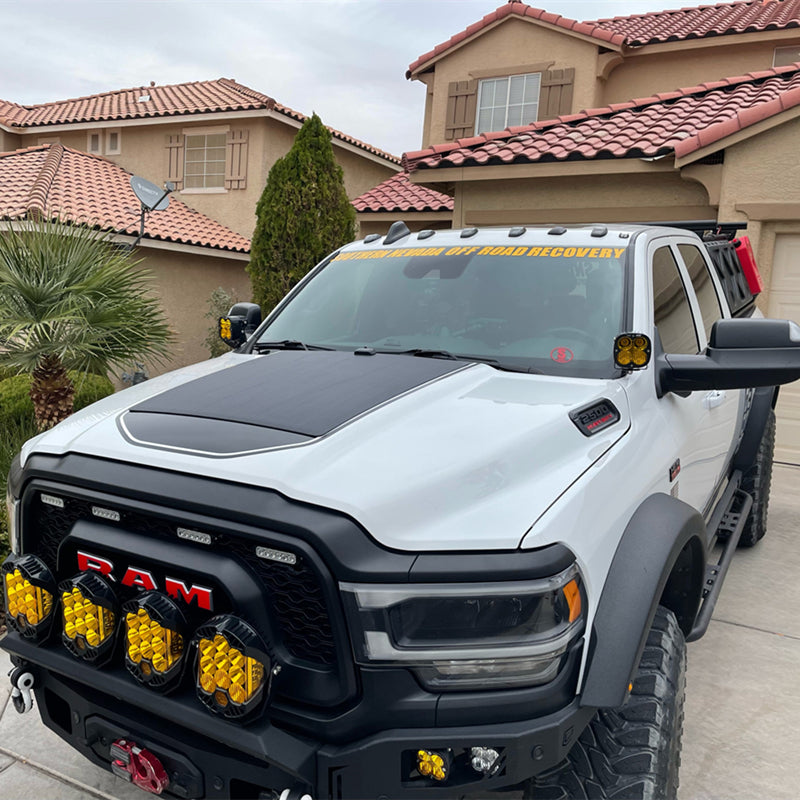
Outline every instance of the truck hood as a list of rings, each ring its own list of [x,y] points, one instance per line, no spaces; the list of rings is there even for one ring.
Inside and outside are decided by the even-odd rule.
[[[342,352],[280,351],[260,356],[229,355],[161,376],[116,394],[76,414],[25,445],[23,459],[36,452],[58,455],[71,452],[265,487],[294,499],[336,509],[351,516],[384,546],[407,551],[515,549],[545,511],[625,434],[629,427],[629,408],[621,382],[499,372],[486,364],[385,354],[362,356]],[[603,399],[614,404],[620,418],[587,436],[571,418],[569,413]],[[525,546],[544,545],[532,536]]]

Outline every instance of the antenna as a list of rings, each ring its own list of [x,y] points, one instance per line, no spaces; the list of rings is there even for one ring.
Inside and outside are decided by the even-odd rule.
[[[140,231],[136,240],[131,244],[129,249],[132,250],[137,246],[144,234],[146,214],[153,211],[163,211],[169,206],[169,194],[176,188],[173,182],[166,182],[163,190],[151,182],[141,177],[133,175],[130,179],[131,188],[141,204]]]

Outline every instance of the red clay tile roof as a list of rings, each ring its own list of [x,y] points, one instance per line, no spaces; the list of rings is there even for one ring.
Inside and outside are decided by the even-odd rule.
[[[520,0],[507,0],[509,1],[484,17],[421,56],[409,65],[406,75],[408,79],[421,66],[487,27],[511,15],[533,19],[597,39],[607,45],[609,44],[620,46],[626,41],[622,34],[608,31],[596,23],[584,23],[526,5]]]
[[[651,157],[672,153],[679,158],[705,147],[751,125],[800,104],[800,70],[794,65],[714,82],[570,115],[434,146],[425,150],[403,154],[403,166],[409,170],[606,158]]]
[[[206,113],[251,110],[272,110],[301,122],[308,118],[303,114],[279,103],[272,98],[226,78],[163,86],[147,86],[107,92],[89,96],[30,106],[21,106],[0,100],[0,121],[9,126],[19,128],[89,122],[103,122],[132,119],[142,119],[178,115],[196,115]],[[399,158],[333,128],[328,128],[334,137],[394,163],[399,163]]]
[[[358,212],[404,212],[449,211],[453,210],[453,198],[434,190],[418,185],[410,183],[407,172],[401,172],[391,177],[351,202]]]
[[[511,15],[533,19],[594,38],[601,42],[621,47],[630,47],[656,43],[768,30],[779,30],[800,26],[800,0],[741,0],[737,2],[708,5],[620,17],[580,22],[528,6],[520,0],[509,1],[467,28],[418,58],[410,65],[406,73],[407,79],[428,62],[492,24]]]
[[[745,0],[745,1],[693,7],[597,20],[589,23],[625,36],[627,46],[636,46],[655,43],[769,30],[778,30],[800,26],[800,0]]]
[[[117,233],[139,235],[140,205],[130,186],[130,173],[104,158],[86,154],[59,144],[35,146],[11,152],[0,153],[0,220],[22,219],[37,215],[84,223]],[[152,212],[146,216],[145,238],[244,253],[249,253],[251,241],[172,197],[166,210]]]

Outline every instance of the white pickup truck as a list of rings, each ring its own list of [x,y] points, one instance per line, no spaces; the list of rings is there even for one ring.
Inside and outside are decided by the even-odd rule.
[[[150,380],[102,400],[28,443],[11,469],[8,498],[14,551],[2,567],[14,703],[22,711],[36,701],[44,723],[93,761],[149,792],[185,798],[456,798],[522,785],[525,798],[675,798],[678,782],[686,642],[703,635],[736,545],[753,545],[765,532],[778,385],[800,377],[800,328],[789,321],[764,320],[754,307],[758,278],[745,240],[702,239],[677,227],[610,225],[417,232],[395,222],[388,234],[345,245],[316,267],[261,324],[259,308],[240,303],[219,325],[236,352]],[[727,542],[718,561],[709,558],[718,541]]]

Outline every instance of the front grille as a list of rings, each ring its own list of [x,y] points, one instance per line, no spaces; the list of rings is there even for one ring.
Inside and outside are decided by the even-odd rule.
[[[286,650],[297,659],[332,668],[336,663],[336,651],[331,623],[318,573],[306,559],[300,555],[295,565],[265,561],[255,555],[256,541],[242,537],[214,533],[214,540],[208,549],[238,561],[251,571],[264,589],[265,601],[271,606],[272,618]],[[59,493],[64,500],[64,509],[47,505],[36,499],[28,505],[25,526],[26,531],[35,531],[35,541],[25,549],[40,556],[56,575],[59,545],[78,520],[96,520],[91,510],[95,502]],[[192,546],[181,542],[176,535],[176,522],[114,503],[113,507],[121,511],[122,518],[118,524],[129,530],[150,537],[161,538],[179,546]],[[257,544],[270,544],[266,539]],[[220,520],[219,528],[226,527]],[[275,544],[278,549],[286,546]]]

